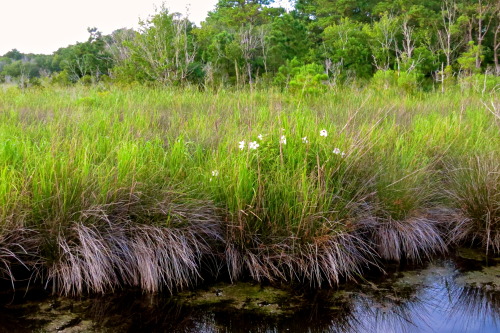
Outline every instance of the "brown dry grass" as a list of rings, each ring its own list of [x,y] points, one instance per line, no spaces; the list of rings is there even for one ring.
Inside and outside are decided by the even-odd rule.
[[[403,221],[389,218],[385,219],[379,219],[375,218],[368,222],[369,227],[367,228],[376,250],[382,259],[398,261],[403,258],[413,261],[421,261],[425,258],[430,258],[433,254],[442,253],[446,251],[446,244],[441,235],[439,228],[439,224],[436,220],[428,218],[424,216],[417,216],[401,220]]]
[[[256,281],[294,281],[302,283],[308,283],[312,286],[335,285],[339,283],[341,279],[352,279],[361,274],[362,268],[376,265],[376,256],[373,250],[363,238],[353,232],[338,231],[317,238],[310,242],[303,243],[292,237],[283,239],[278,243],[274,242],[267,244],[255,237],[248,242],[252,244],[239,249],[232,243],[228,244],[226,251],[226,261],[232,280],[238,279],[242,274],[247,273]]]
[[[164,200],[156,201],[139,194],[133,196],[130,202],[94,208],[82,213],[81,217],[87,223],[77,222],[56,237],[57,258],[47,271],[47,283],[52,283],[54,291],[68,295],[77,295],[86,292],[103,293],[123,285],[135,286],[149,292],[156,292],[165,288],[170,291],[192,285],[200,276],[200,263],[203,257],[213,255],[213,245],[222,241],[220,222],[216,209],[208,202],[189,200],[182,204],[177,202],[178,197],[170,193],[163,193]]]
[[[18,228],[0,234],[0,278],[6,279],[10,280],[13,288],[15,288],[16,277],[19,270],[22,269],[24,276],[36,277],[41,263],[38,244],[39,244],[39,235],[34,231],[24,228]]]

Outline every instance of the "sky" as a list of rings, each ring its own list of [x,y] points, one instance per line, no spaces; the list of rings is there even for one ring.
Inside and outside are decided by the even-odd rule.
[[[164,3],[170,12],[189,13],[189,18],[198,25],[204,20],[208,12],[214,9],[217,0],[65,0],[2,0],[0,20],[0,56],[15,48],[24,53],[51,54],[59,48],[87,40],[89,35],[87,31],[87,27],[96,27],[104,34],[108,34],[117,29],[138,27],[139,18],[145,19]]]

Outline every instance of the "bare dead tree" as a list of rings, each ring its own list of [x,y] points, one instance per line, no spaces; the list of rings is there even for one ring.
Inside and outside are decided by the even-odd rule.
[[[106,51],[112,55],[113,59],[116,63],[120,63],[130,58],[130,48],[125,44],[132,42],[136,34],[135,30],[129,29],[118,29],[120,30],[113,31],[110,39],[105,39],[106,47]]]
[[[263,25],[259,27],[258,26],[257,34],[258,42],[260,45],[260,49],[261,49],[265,73],[269,72],[268,71],[267,66],[267,60],[269,52],[269,49],[267,41],[268,32],[268,27]]]
[[[442,29],[438,30],[438,40],[442,51],[446,57],[446,67],[450,66],[452,61],[452,56],[457,49],[462,45],[462,42],[453,39],[453,34],[452,30],[454,25],[456,24],[457,14],[457,6],[455,0],[444,0],[441,9]]]
[[[255,54],[258,52],[258,48],[261,44],[261,42],[257,35],[254,32],[254,27],[250,25],[249,26],[240,28],[239,37],[239,46],[242,53],[242,56],[245,62],[245,67],[247,72],[249,85],[250,83],[251,87],[253,83],[252,72],[252,66],[251,62],[254,58]]]
[[[189,40],[188,33],[188,20],[180,16],[180,14],[169,14],[164,8],[160,13],[147,21],[141,23],[141,29],[132,42],[132,49],[133,57],[141,60],[138,63],[144,73],[151,79],[167,84],[183,83],[191,73],[192,69],[190,65],[194,62],[195,56],[195,45]]]
[[[416,60],[413,55],[415,48],[415,42],[413,37],[414,27],[409,25],[408,19],[406,17],[402,22],[401,27],[401,31],[403,35],[402,46],[404,48],[400,49],[396,43],[396,51],[398,67],[398,71],[404,70],[405,72],[410,73],[414,71],[417,67],[419,63],[423,62],[423,57],[419,56]]]
[[[332,63],[334,62],[329,58],[327,58],[324,64],[325,68],[325,72],[328,76],[329,77],[328,84],[331,86],[336,86],[341,73],[342,72],[343,64],[342,60],[336,63]]]
[[[415,44],[413,38],[414,27],[409,25],[408,19],[405,18],[402,23],[403,44],[403,51],[406,55],[408,59],[411,59],[415,48]]]
[[[390,51],[396,49],[396,34],[397,28],[395,23],[395,19],[391,16],[383,16],[381,20],[375,23],[374,26],[378,33],[376,35],[375,40],[380,46],[384,54],[385,59],[377,59],[375,55],[372,55],[374,62],[374,66],[379,70],[388,70],[390,65]]]
[[[495,70],[495,74],[500,75],[499,51],[500,49],[500,3],[498,3],[495,9],[496,22],[496,26],[494,34],[493,43],[493,47]]]
[[[500,75],[500,64],[498,58],[499,58],[500,40],[500,23],[499,23],[496,28],[494,35],[494,39],[493,46],[494,57],[495,71],[496,75]]]
[[[478,53],[476,57],[476,68],[480,68],[482,61],[480,54],[483,42],[485,37],[488,32],[492,22],[494,15],[491,15],[497,3],[492,1],[491,2],[487,0],[486,3],[482,0],[478,0],[477,13],[477,37]]]
[[[181,81],[185,81],[191,72],[190,65],[194,62],[196,51],[195,45],[191,48],[189,44],[187,29],[188,27],[188,20],[184,18],[177,17],[174,21],[174,29],[175,35],[173,43],[175,58],[175,66],[178,78],[177,79]]]

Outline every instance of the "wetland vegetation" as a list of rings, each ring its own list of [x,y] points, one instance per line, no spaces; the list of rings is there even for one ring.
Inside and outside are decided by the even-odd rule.
[[[207,278],[228,277],[232,282],[246,276],[258,281],[293,281],[314,287],[337,284],[342,280],[361,277],[368,269],[383,269],[384,261],[421,261],[436,254],[445,253],[458,244],[479,247],[491,255],[500,253],[500,156],[500,125],[497,94],[485,96],[470,91],[403,93],[399,90],[379,90],[371,88],[339,88],[317,96],[292,95],[272,90],[233,91],[221,90],[216,93],[187,89],[100,86],[25,90],[13,87],[0,90],[0,260],[2,277],[13,280],[31,279],[65,295],[79,295],[87,291],[101,293],[123,286],[135,286],[150,292],[181,289]]]
[[[269,0],[220,0],[200,26],[162,6],[135,30],[124,28],[105,36],[96,28],[89,28],[89,39],[47,55],[24,54],[14,48],[0,59],[0,331],[219,331],[272,332],[297,329],[310,332],[403,331],[498,331],[499,310],[500,198],[500,8],[498,1],[440,0],[364,1],[296,0],[286,9]]]

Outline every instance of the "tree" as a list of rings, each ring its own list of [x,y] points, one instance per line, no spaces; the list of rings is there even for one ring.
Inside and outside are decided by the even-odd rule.
[[[290,14],[284,14],[284,15],[276,18],[271,25],[268,37],[269,51],[268,53],[269,57],[268,61],[270,65],[271,70],[276,71],[280,66],[284,65],[286,61],[295,58],[302,60],[313,46],[310,40],[306,26],[303,21],[296,18]]]
[[[493,43],[493,54],[495,69],[495,73],[500,76],[500,65],[499,61],[500,39],[500,3],[497,3],[497,5],[494,10],[495,14],[494,16],[496,25],[494,32]]]
[[[251,86],[253,82],[252,74],[253,70],[252,68],[256,61],[258,57],[262,54],[262,58],[260,59],[265,59],[266,55],[266,35],[263,29],[263,26],[257,28],[250,25],[245,27],[241,27],[238,35],[238,39],[239,45],[243,59],[245,63],[246,72],[248,81]],[[265,65],[265,60],[263,62]]]
[[[269,57],[272,52],[269,41],[272,21],[284,13],[284,9],[280,8],[270,7],[272,0],[219,0],[214,11],[208,13],[206,21],[202,23],[200,28],[193,30],[200,47],[200,57],[205,63],[205,72],[211,81],[219,79],[223,82],[229,81],[239,85],[247,83],[253,84],[259,74],[268,72]],[[271,64],[275,70],[275,64]]]
[[[20,60],[22,59],[24,55],[21,52],[14,48],[15,49],[13,49],[5,54],[3,57],[5,57],[9,58],[13,60]]]
[[[455,52],[461,45],[461,41],[457,40],[455,37],[459,28],[456,26],[457,16],[457,6],[455,0],[444,0],[442,5],[441,14],[441,28],[438,32],[438,39],[442,52],[446,58],[446,67],[451,66],[452,62],[452,57]]]
[[[369,44],[369,37],[363,28],[363,24],[353,21],[348,18],[343,18],[338,25],[337,23],[326,28],[323,34],[324,46],[325,50],[324,54],[325,58],[331,59],[332,63],[338,63],[342,64],[343,68],[359,77],[366,77],[371,76],[372,72],[371,57],[371,50]]]
[[[217,27],[221,30],[237,31],[240,27],[249,25],[254,26],[258,26],[272,22],[273,18],[280,15],[285,11],[281,8],[269,7],[275,0],[219,0],[214,11],[209,12],[205,24],[218,26]]]
[[[88,28],[89,36],[88,42],[78,43],[65,48],[61,48],[55,52],[52,64],[53,68],[60,71],[63,70],[67,71],[72,81],[75,82],[84,77],[87,76],[96,81],[103,75],[108,75],[113,65],[113,60],[111,55],[107,50],[102,34],[95,28]]]
[[[495,13],[498,3],[496,0],[465,0],[459,4],[462,14],[458,19],[459,24],[466,32],[466,36],[467,42],[474,41],[476,46],[474,49],[476,51],[475,58],[475,67],[480,70],[484,56],[483,43],[490,29],[492,23],[495,17]]]
[[[126,58],[121,61],[115,73],[123,79],[143,81],[155,81],[165,84],[181,84],[187,82],[189,76],[194,70],[193,66],[196,54],[192,36],[189,32],[192,28],[192,23],[178,14],[172,14],[163,6],[156,14],[144,21],[140,21],[140,29],[131,40],[124,41],[124,45],[129,49],[128,53],[122,53]]]
[[[297,0],[295,5],[298,13],[304,18],[310,20],[315,29],[322,31],[330,25],[339,23],[341,19],[346,18],[359,22],[368,23],[373,20],[373,9],[380,0]]]
[[[484,55],[481,54],[480,47],[473,42],[475,41],[470,41],[468,44],[468,50],[467,50],[461,54],[457,61],[460,66],[461,70],[467,74],[465,75],[471,75],[480,72],[480,68],[477,67],[477,57],[479,56],[481,62],[484,58]]]
[[[367,31],[370,36],[371,41],[371,49],[374,66],[379,70],[387,70],[393,66],[395,61],[396,56],[395,51],[397,47],[397,35],[399,32],[398,19],[386,13],[380,18],[381,19],[372,24],[371,28]]]

